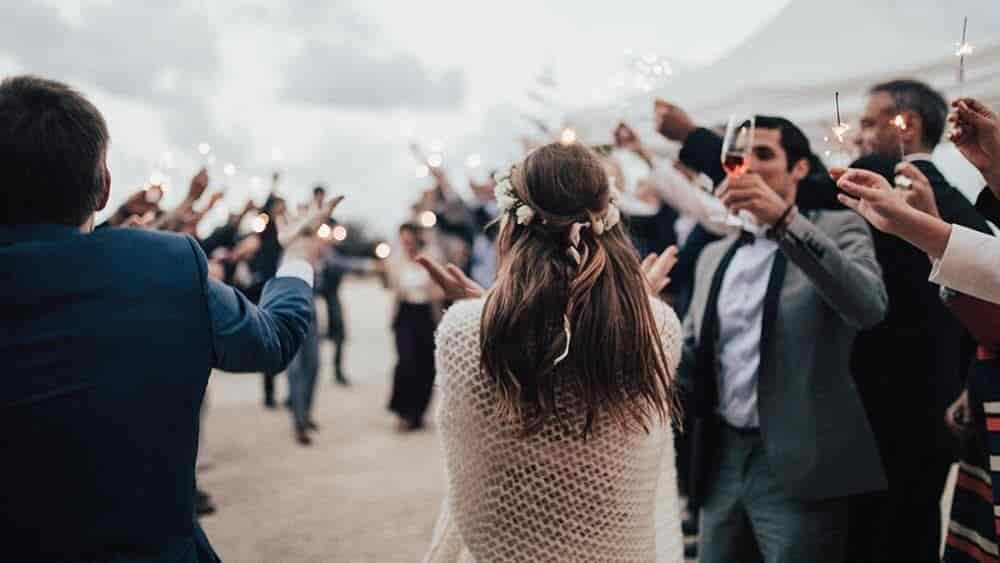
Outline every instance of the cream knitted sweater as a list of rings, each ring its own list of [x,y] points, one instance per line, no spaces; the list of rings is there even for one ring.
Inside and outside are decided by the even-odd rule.
[[[683,561],[679,503],[676,489],[672,430],[666,422],[649,433],[627,432],[609,421],[596,420],[593,434],[585,440],[579,436],[584,414],[574,417],[569,430],[554,424],[527,438],[519,435],[516,426],[495,416],[497,396],[491,381],[480,370],[479,338],[483,299],[460,302],[449,309],[439,326],[436,338],[437,374],[440,392],[437,419],[446,457],[448,490],[425,563],[542,561],[618,563]],[[652,306],[672,374],[676,374],[681,345],[680,323],[670,307],[655,299]]]

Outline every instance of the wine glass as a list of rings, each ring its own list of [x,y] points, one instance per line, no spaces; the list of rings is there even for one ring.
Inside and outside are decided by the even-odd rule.
[[[749,168],[755,129],[755,118],[752,114],[748,115],[735,114],[729,117],[720,155],[721,164],[727,175],[726,182],[743,175]],[[711,220],[726,224],[730,226],[743,227],[746,223],[743,219],[730,213],[716,217],[710,217]]]

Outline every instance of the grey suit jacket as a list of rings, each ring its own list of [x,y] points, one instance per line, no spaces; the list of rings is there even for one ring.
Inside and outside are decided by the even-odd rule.
[[[857,330],[879,323],[887,309],[887,296],[868,227],[862,218],[849,211],[816,211],[796,217],[778,242],[787,260],[785,275],[769,322],[766,312],[762,337],[761,365],[758,377],[758,403],[761,435],[770,467],[789,495],[802,500],[832,498],[883,489],[886,483],[876,444],[849,369],[850,352]],[[697,365],[698,351],[711,285],[722,259],[736,241],[735,235],[707,246],[699,260],[692,303],[684,323],[684,358],[678,377],[688,396],[687,405],[696,418],[694,433],[693,497],[700,498],[715,469],[718,431],[716,370],[718,354],[700,355],[715,359],[714,365]]]

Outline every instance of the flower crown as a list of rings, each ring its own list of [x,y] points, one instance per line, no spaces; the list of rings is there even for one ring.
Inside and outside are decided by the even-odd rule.
[[[587,247],[583,247],[584,254],[580,254],[581,233],[584,228],[590,228],[596,236],[600,236],[620,223],[621,215],[613,197],[608,205],[608,209],[602,217],[596,217],[587,222],[576,222],[571,225],[568,232],[567,254],[580,266],[587,257]],[[507,172],[495,174],[496,185],[494,193],[499,210],[502,216],[513,211],[518,225],[530,225],[536,216],[536,211],[527,203],[518,197],[511,182],[511,174],[509,170]],[[564,314],[565,349],[554,361],[554,366],[558,365],[569,356],[572,337],[571,323],[568,315]]]
[[[494,189],[494,193],[500,214],[505,214],[513,211],[518,225],[529,225],[535,218],[536,212],[531,206],[517,196],[510,179],[511,175],[509,171],[505,173],[499,173],[495,175],[496,185]],[[574,246],[579,244],[579,231],[583,228],[589,227],[599,236],[618,225],[621,217],[620,211],[612,198],[603,217],[594,218],[589,222],[574,223],[571,229],[571,240]]]

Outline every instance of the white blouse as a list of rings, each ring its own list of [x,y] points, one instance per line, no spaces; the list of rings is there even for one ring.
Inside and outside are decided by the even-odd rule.
[[[944,253],[940,259],[934,262],[929,281],[978,298],[1000,304],[1000,239],[959,225],[954,224]]]

